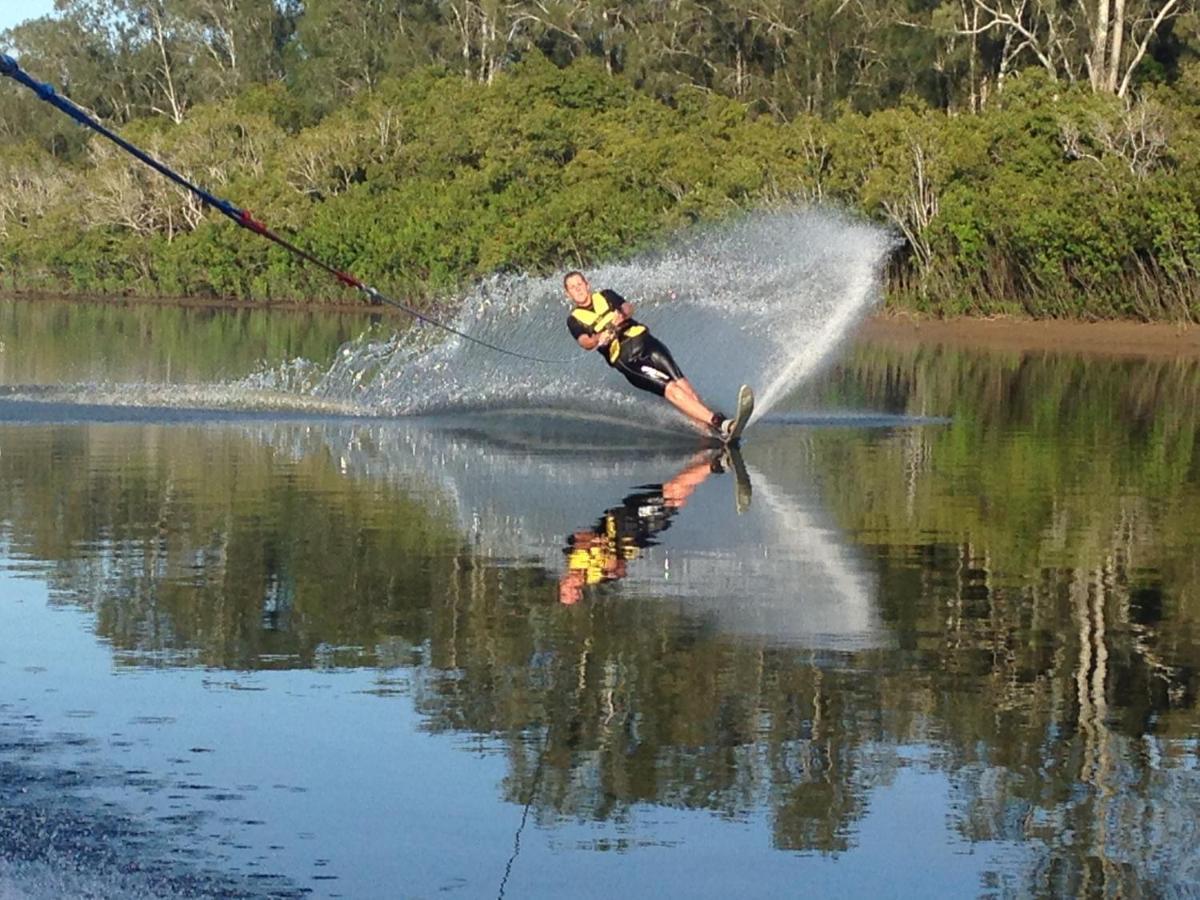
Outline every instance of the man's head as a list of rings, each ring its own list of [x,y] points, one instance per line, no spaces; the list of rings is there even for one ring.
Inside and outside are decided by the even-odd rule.
[[[570,271],[564,277],[563,284],[567,295],[576,306],[586,306],[590,303],[591,289],[589,284],[583,273],[579,271]]]
[[[557,587],[558,601],[565,605],[574,605],[582,599],[583,591],[586,581],[586,572],[579,570],[569,570],[561,576]]]

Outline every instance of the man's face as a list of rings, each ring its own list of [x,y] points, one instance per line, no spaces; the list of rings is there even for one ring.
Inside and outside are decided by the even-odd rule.
[[[577,306],[585,306],[589,303],[591,292],[590,286],[586,278],[580,275],[573,275],[565,282],[565,289],[568,296]]]
[[[559,602],[565,605],[577,604],[582,597],[585,580],[584,571],[572,570],[562,576],[558,585],[558,596]]]

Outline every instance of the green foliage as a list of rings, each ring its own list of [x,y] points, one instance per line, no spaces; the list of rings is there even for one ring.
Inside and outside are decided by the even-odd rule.
[[[253,86],[229,100],[193,106],[181,125],[158,118],[133,120],[123,132],[198,183],[250,210],[331,264],[411,299],[431,299],[496,270],[547,271],[635,253],[684,227],[773,202],[831,202],[885,223],[904,239],[890,272],[890,303],[938,315],[1022,312],[1035,316],[1200,319],[1200,121],[1187,102],[1190,81],[1132,102],[1064,89],[1036,70],[1011,79],[1000,101],[977,115],[951,116],[914,98],[867,115],[847,108],[832,119],[804,115],[782,124],[724,96],[691,92],[665,105],[585,59],[562,70],[533,55],[485,84],[439,67],[381,80],[309,126],[284,87]],[[29,145],[0,144],[0,284],[20,290],[345,302],[343,287],[238,228],[102,141],[92,141],[73,164],[54,162]]]

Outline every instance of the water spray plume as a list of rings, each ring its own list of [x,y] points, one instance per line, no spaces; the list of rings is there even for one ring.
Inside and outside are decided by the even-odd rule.
[[[594,288],[612,287],[636,304],[638,318],[665,342],[702,397],[730,409],[739,384],[751,384],[759,394],[755,417],[760,417],[825,364],[878,300],[881,267],[893,243],[885,230],[825,209],[762,212],[695,232],[668,248],[623,263],[593,267],[587,274]],[[408,415],[492,409],[591,414],[601,417],[628,418],[670,429],[687,428],[681,416],[633,388],[592,354],[578,350],[579,364],[566,368],[513,365],[512,361],[474,353],[463,342],[417,329],[381,340],[377,333],[343,348],[337,360],[310,390],[326,399],[358,403],[375,413]],[[544,278],[499,276],[487,280],[461,299],[455,326],[487,339],[500,340],[532,355],[552,355],[574,346],[565,324],[569,310],[559,275]]]

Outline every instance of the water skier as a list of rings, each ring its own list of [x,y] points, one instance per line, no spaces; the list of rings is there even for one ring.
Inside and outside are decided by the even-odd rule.
[[[578,344],[586,350],[601,352],[610,367],[617,369],[634,387],[662,396],[685,415],[709,429],[724,441],[730,439],[734,424],[732,420],[706,406],[685,377],[665,345],[651,335],[646,326],[633,319],[633,306],[615,291],[607,289],[594,292],[582,271],[570,271],[564,278],[564,290],[575,306],[568,319],[568,328]]]

